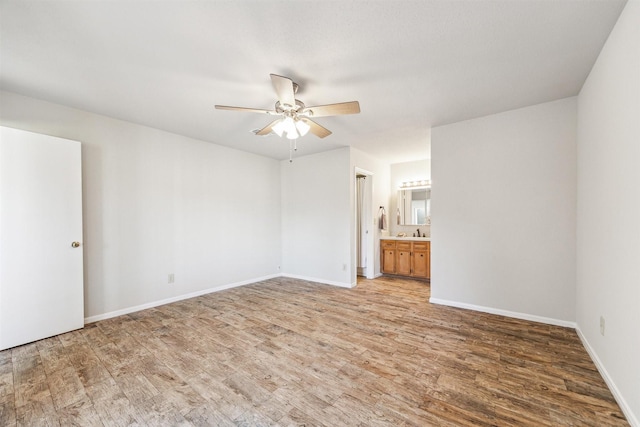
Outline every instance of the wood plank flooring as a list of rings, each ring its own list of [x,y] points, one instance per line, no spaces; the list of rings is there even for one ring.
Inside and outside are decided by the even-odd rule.
[[[619,408],[573,330],[470,311],[428,304],[429,285],[419,281],[385,277],[374,280],[361,280],[354,290],[283,278],[219,292],[91,324],[84,329],[0,352],[0,426],[115,426],[138,425],[256,426],[260,425],[325,426],[628,426]]]

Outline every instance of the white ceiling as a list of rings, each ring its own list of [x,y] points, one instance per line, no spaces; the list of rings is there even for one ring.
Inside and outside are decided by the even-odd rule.
[[[276,99],[268,74],[274,73],[290,77],[301,86],[296,98],[310,105],[359,100],[362,114],[315,119],[334,133],[322,140],[310,135],[300,139],[298,156],[349,145],[391,163],[429,158],[430,127],[577,95],[626,1],[622,0],[324,1],[244,0],[222,1],[59,1],[1,0],[0,88],[34,97],[275,158],[288,158],[288,142],[275,136],[258,137],[249,132],[270,123],[269,115],[214,110],[215,104],[271,109]]]

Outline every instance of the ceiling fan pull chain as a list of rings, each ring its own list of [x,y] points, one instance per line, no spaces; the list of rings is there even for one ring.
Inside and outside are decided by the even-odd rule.
[[[293,149],[292,151],[293,144],[293,140],[289,140],[290,146],[289,152],[290,156],[289,154],[289,160],[291,164],[292,162],[292,157]]]

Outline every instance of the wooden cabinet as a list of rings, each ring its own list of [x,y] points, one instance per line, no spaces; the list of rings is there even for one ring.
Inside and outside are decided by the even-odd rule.
[[[411,242],[396,242],[396,267],[395,274],[407,276],[410,276],[412,272],[411,245]]]
[[[395,254],[396,248],[395,242],[391,241],[381,241],[381,258],[382,256],[381,269],[383,271],[395,271],[396,267],[396,258]]]
[[[381,267],[382,273],[400,275],[412,277],[430,279],[430,241],[409,241],[387,240],[381,240]]]
[[[430,242],[413,242],[412,253],[412,275],[415,277],[430,278]]]

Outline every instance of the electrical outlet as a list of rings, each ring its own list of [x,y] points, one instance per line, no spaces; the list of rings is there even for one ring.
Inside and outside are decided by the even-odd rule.
[[[170,273],[168,276],[168,283],[170,284],[174,283],[175,279],[175,277],[173,273]]]
[[[600,333],[603,337],[605,334],[605,320],[603,316],[601,316],[600,319]]]

